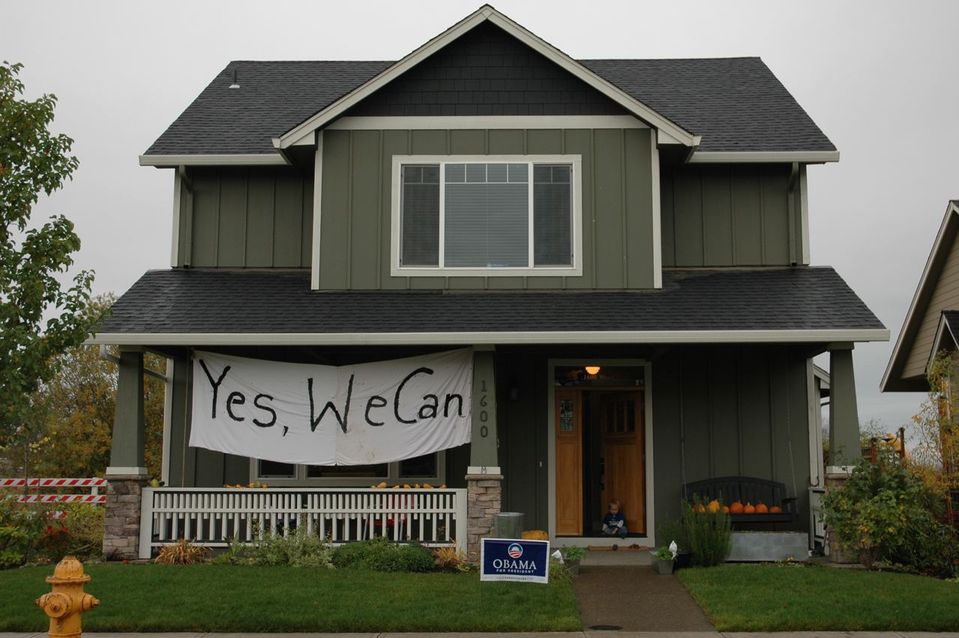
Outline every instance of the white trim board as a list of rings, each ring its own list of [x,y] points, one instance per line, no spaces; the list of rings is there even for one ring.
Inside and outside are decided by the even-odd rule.
[[[699,137],[680,127],[644,104],[500,13],[487,4],[418,48],[373,78],[281,136],[273,143],[277,148],[284,149],[295,144],[314,131],[323,127],[346,111],[424,60],[484,22],[489,21],[622,106],[642,120],[659,129],[685,145],[695,147],[700,143]]]
[[[794,162],[805,163],[821,163],[838,162],[840,157],[839,151],[796,151],[742,152],[694,151],[687,163],[790,163]]]
[[[169,168],[179,166],[246,166],[269,165],[286,165],[290,163],[285,157],[278,153],[265,153],[261,154],[205,154],[139,155],[139,165],[163,168]]]
[[[320,271],[320,259],[322,220],[322,194],[323,172],[324,137],[323,131],[318,131],[316,137],[316,148],[314,156],[313,214],[312,225],[311,252],[311,289],[316,291],[319,287]]]
[[[915,319],[915,315],[921,294],[928,284],[928,280],[931,273],[932,265],[942,248],[942,243],[948,227],[953,219],[953,215],[959,216],[959,206],[954,202],[950,201],[925,264],[900,330],[894,347],[881,380],[880,387],[881,391],[887,391],[888,386],[894,365],[899,362],[903,368],[906,361],[898,362],[899,358],[908,354],[901,352],[904,342],[904,337]]]
[[[380,116],[343,117],[326,126],[326,130],[485,130],[508,129],[649,129],[648,125],[631,115],[589,116],[565,116],[544,115],[540,116]]]
[[[417,345],[434,344],[449,345],[472,344],[574,344],[661,343],[665,344],[708,343],[812,343],[889,341],[889,331],[885,329],[846,329],[842,330],[731,330],[666,331],[500,332],[443,332],[315,333],[100,333],[85,341],[86,345],[212,346],[225,345]]]

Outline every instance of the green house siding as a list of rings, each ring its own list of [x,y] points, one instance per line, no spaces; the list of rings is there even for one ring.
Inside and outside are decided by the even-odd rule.
[[[516,288],[649,288],[653,286],[653,217],[650,133],[648,129],[557,129],[549,130],[328,130],[323,133],[323,180],[319,285],[320,289]],[[575,154],[582,155],[582,277],[391,277],[391,234],[392,156],[397,155],[446,155],[451,154],[492,155]]]
[[[730,165],[690,165],[661,168],[662,247],[663,267],[713,267],[788,265],[803,262],[803,236],[801,223],[799,181],[791,172],[791,165],[734,164]]]
[[[675,346],[654,359],[651,366],[655,521],[678,517],[683,483],[712,477],[742,475],[784,482],[788,496],[797,496],[800,515],[795,528],[804,530],[808,524],[809,440],[805,350],[781,346]],[[644,346],[609,348],[583,346],[572,348],[498,348],[497,353],[499,460],[504,473],[503,509],[525,513],[526,528],[547,529],[548,523],[549,446],[548,387],[548,359],[650,358],[652,352]]]
[[[191,168],[180,185],[180,205],[178,266],[209,267],[295,267],[311,267],[313,177],[293,168],[281,167],[260,167],[238,168],[217,167],[213,168]]]

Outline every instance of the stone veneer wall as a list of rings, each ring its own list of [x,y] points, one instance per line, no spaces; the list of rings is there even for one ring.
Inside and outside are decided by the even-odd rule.
[[[133,560],[139,557],[139,546],[142,490],[146,482],[144,478],[109,478],[106,493],[103,545],[103,555],[108,560]]]
[[[467,475],[467,515],[468,519],[467,532],[467,559],[472,562],[479,562],[481,538],[492,534],[497,515],[501,512],[502,502],[502,475]]]

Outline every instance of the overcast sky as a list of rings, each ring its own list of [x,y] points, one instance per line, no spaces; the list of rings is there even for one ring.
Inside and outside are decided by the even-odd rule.
[[[877,387],[949,198],[959,198],[959,41],[959,2],[855,2],[838,0],[791,2],[677,2],[527,2],[500,0],[494,7],[575,58],[650,58],[760,56],[841,151],[841,162],[809,168],[812,263],[834,266],[892,332],[892,342],[858,345],[855,354],[861,420],[878,419],[888,431],[908,421],[923,397],[916,394],[880,394]],[[138,166],[136,159],[230,60],[398,59],[479,7],[481,1],[399,2],[237,2],[60,2],[0,0],[0,58],[25,64],[21,77],[31,97],[50,91],[60,97],[55,128],[74,137],[81,167],[63,191],[38,206],[37,217],[60,211],[75,221],[83,243],[77,265],[96,270],[95,291],[122,293],[147,269],[169,267],[172,200],[172,172]]]

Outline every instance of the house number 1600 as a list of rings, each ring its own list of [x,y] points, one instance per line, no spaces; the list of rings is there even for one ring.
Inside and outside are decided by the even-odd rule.
[[[488,411],[485,409],[488,405],[487,385],[485,379],[481,381],[479,405],[482,408],[479,413],[479,419],[482,424],[480,428],[480,436],[483,438],[487,438],[489,433],[488,426],[486,424],[489,418]]]

